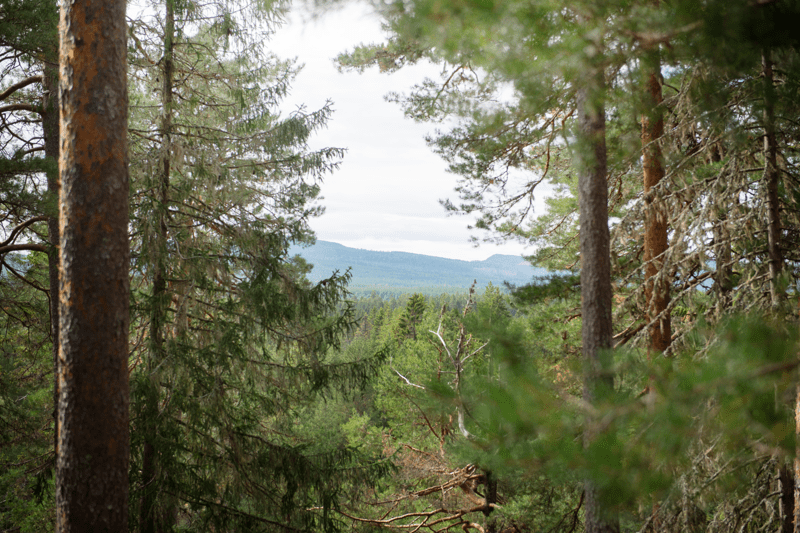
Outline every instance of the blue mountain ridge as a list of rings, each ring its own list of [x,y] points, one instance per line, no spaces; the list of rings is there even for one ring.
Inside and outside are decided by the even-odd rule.
[[[466,291],[475,280],[479,288],[484,287],[490,282],[494,285],[501,285],[506,281],[515,285],[522,285],[549,274],[547,270],[532,266],[519,256],[495,254],[483,261],[467,261],[403,252],[382,252],[351,248],[328,241],[318,241],[310,247],[292,246],[289,251],[290,255],[299,255],[314,267],[308,277],[312,281],[318,281],[330,276],[335,269],[341,273],[350,267],[352,275],[350,287],[357,290],[370,289],[402,289],[410,291],[438,288],[446,292]]]

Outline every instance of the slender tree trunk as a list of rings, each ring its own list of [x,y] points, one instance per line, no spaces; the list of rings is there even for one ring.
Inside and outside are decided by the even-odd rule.
[[[150,342],[149,375],[151,376],[150,391],[145,400],[146,404],[144,409],[145,439],[143,454],[143,493],[140,510],[140,526],[142,533],[160,533],[162,525],[156,503],[158,468],[158,451],[156,445],[159,389],[160,385],[156,371],[164,357],[164,330],[166,323],[166,310],[169,304],[167,294],[166,271],[168,228],[168,208],[170,179],[172,115],[174,63],[175,4],[173,0],[166,0],[162,96],[162,113],[160,130],[161,140],[160,169],[156,185],[157,195],[156,206],[157,232],[153,249],[153,275],[152,304],[150,328]]]
[[[487,517],[486,524],[486,533],[497,533],[497,520],[492,514],[493,510],[492,505],[497,503],[497,497],[498,481],[492,471],[484,470],[485,476],[485,491],[486,507],[483,511],[484,516]]]
[[[774,111],[775,95],[773,69],[773,64],[769,50],[762,50],[762,62],[765,87],[764,111],[764,178],[767,195],[768,225],[768,244],[770,292],[772,307],[777,307],[782,299],[778,285],[783,263],[780,239],[780,218],[778,190],[780,176],[777,161],[777,154],[778,150],[775,129]]]
[[[604,104],[602,100],[605,88],[604,73],[599,69],[579,91],[577,104],[579,127],[578,135],[580,234],[581,270],[582,332],[583,355],[586,367],[584,379],[584,399],[591,404],[595,401],[598,390],[602,388],[613,389],[613,378],[604,375],[600,358],[602,352],[612,347],[612,292],[610,274],[610,242],[608,224],[608,202]],[[591,479],[585,482],[586,506],[586,533],[618,533],[619,526],[616,514],[610,511],[605,504],[602,491]],[[590,420],[584,434],[585,444],[589,445],[594,437]]]
[[[794,533],[800,533],[800,384],[798,384],[796,389],[795,404],[796,434],[796,445],[794,463],[794,498],[793,521],[793,526]]]
[[[667,310],[669,302],[669,283],[663,272],[664,260],[668,245],[668,232],[667,217],[663,204],[654,191],[665,175],[662,153],[659,144],[664,128],[662,104],[662,91],[660,61],[657,51],[652,54],[645,69],[645,108],[642,117],[642,141],[645,211],[644,257],[645,265],[645,294],[647,305],[647,318],[650,325],[650,347],[653,352],[663,352],[669,347],[671,340],[671,319]]]
[[[60,169],[60,263],[62,276],[60,282],[59,422],[56,491],[57,532],[116,533],[128,531],[128,303],[129,279],[126,42],[125,2],[121,0],[85,0],[61,3],[60,38],[60,126],[62,131]]]
[[[733,285],[732,252],[730,226],[728,219],[728,210],[732,207],[726,201],[719,199],[719,195],[714,194],[712,198],[714,205],[716,219],[712,230],[714,241],[714,253],[716,265],[714,276],[714,283],[713,290],[717,295],[716,314],[717,318],[721,317],[730,304]],[[716,164],[722,160],[722,147],[716,146],[712,151],[710,161]]]
[[[716,265],[714,280],[715,280],[714,290],[718,293],[720,312],[724,311],[730,303],[730,297],[732,289],[732,280],[733,272],[731,263],[732,259],[731,237],[727,213],[724,206],[721,206],[717,215],[717,220],[713,230]]]
[[[775,130],[774,108],[775,98],[773,64],[769,50],[765,48],[762,52],[762,70],[764,81],[764,109],[763,113],[764,127],[763,149],[764,153],[764,179],[767,197],[767,222],[770,294],[772,308],[779,307],[784,296],[779,286],[779,278],[782,271],[783,261],[781,246],[781,228],[778,190],[780,177],[780,173],[777,163],[777,140]],[[780,501],[782,524],[782,532],[794,532],[796,521],[795,482],[787,465],[782,465],[779,469],[779,478],[782,492]]]
[[[45,157],[51,160],[53,165],[52,170],[47,170],[47,191],[49,212],[47,212],[48,240],[49,247],[48,256],[49,296],[50,326],[52,343],[54,371],[54,419],[55,423],[54,442],[55,455],[58,455],[58,410],[59,387],[58,379],[59,327],[59,246],[60,235],[57,204],[59,193],[59,181],[58,170],[60,134],[59,130],[58,79],[58,52],[57,45],[45,59],[43,70],[43,88],[42,117],[45,152]]]
[[[779,481],[780,497],[779,501],[781,521],[781,533],[794,533],[794,511],[795,505],[794,484],[795,486],[793,468],[785,462],[779,466],[778,477]]]

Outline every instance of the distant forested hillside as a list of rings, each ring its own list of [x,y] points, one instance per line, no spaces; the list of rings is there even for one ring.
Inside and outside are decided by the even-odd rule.
[[[315,245],[304,248],[297,246],[290,248],[290,255],[298,254],[314,266],[309,278],[314,282],[326,278],[335,270],[343,271],[350,267],[353,277],[349,287],[356,293],[372,291],[394,293],[420,292],[432,294],[465,292],[475,280],[481,289],[489,283],[502,286],[504,282],[519,285],[530,283],[533,279],[549,275],[547,270],[533,267],[521,257],[506,255],[494,255],[483,261],[464,261],[403,252],[381,252],[350,248],[340,244],[326,241],[318,241]]]

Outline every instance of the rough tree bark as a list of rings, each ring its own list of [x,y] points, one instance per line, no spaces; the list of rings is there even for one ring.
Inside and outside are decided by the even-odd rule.
[[[57,526],[58,532],[117,533],[128,530],[128,304],[129,284],[127,130],[126,39],[125,4],[124,0],[79,0],[61,3],[60,35],[60,121],[62,136],[60,166],[60,326],[57,478],[56,482]]]
[[[585,84],[578,92],[578,174],[580,222],[582,332],[582,348],[585,365],[583,397],[590,404],[595,401],[597,389],[602,387],[613,388],[613,379],[603,374],[600,359],[601,352],[612,347],[612,291],[610,273],[610,241],[608,223],[607,163],[605,133],[605,113],[603,99],[605,83],[603,70],[597,67],[596,72],[586,80]],[[585,482],[585,520],[587,533],[618,533],[619,525],[616,515],[605,506],[601,491],[591,479]],[[585,445],[589,445],[594,437],[590,420],[584,432]]]
[[[795,505],[794,498],[794,477],[792,467],[786,463],[782,463],[778,469],[778,476],[779,486],[781,493],[779,502],[781,518],[781,533],[793,533],[794,529],[794,509]]]
[[[793,518],[793,527],[794,533],[800,533],[800,384],[798,384],[796,390],[794,411],[796,422],[795,428],[796,434],[796,445],[794,461],[794,483],[793,508],[792,512]],[[787,508],[787,513],[790,511]]]
[[[769,50],[762,50],[762,61],[764,84],[764,109],[763,113],[764,127],[763,147],[764,153],[764,179],[767,197],[768,225],[768,248],[771,305],[777,308],[782,298],[779,289],[778,284],[783,262],[780,240],[780,219],[778,190],[780,177],[777,162],[777,155],[778,149],[775,128],[774,108],[775,96],[773,64]]]
[[[669,284],[667,278],[662,273],[665,255],[668,245],[668,228],[665,210],[654,191],[665,175],[662,153],[659,142],[664,130],[660,60],[656,49],[645,62],[644,72],[645,80],[644,111],[642,117],[642,151],[645,210],[644,257],[645,265],[645,296],[647,304],[647,319],[650,324],[650,349],[654,352],[664,352],[669,347],[671,340],[671,320],[668,312],[669,296]]]
[[[783,263],[781,244],[781,231],[779,197],[778,193],[780,174],[777,164],[778,149],[775,128],[775,113],[774,109],[775,95],[773,64],[770,51],[765,48],[762,52],[762,71],[764,82],[764,108],[763,112],[764,130],[763,142],[764,168],[763,177],[766,191],[768,248],[770,291],[770,302],[773,308],[779,308],[784,296],[779,286],[779,278],[782,271]],[[782,523],[781,528],[782,533],[796,531],[796,488],[792,470],[786,465],[781,465],[778,474],[781,492],[780,505]]]
[[[714,276],[714,282],[713,291],[717,293],[716,316],[721,317],[730,307],[733,285],[731,230],[728,220],[728,210],[732,207],[716,193],[711,200],[715,205],[715,213],[716,219],[712,230],[714,242],[714,253],[716,265]],[[711,151],[710,161],[716,163],[722,161],[722,148],[718,146]]]
[[[58,94],[59,85],[58,76],[58,50],[56,46],[45,58],[43,70],[43,88],[42,117],[45,157],[53,161],[53,169],[47,172],[47,190],[50,201],[57,201],[59,193],[59,181],[57,164],[59,160],[59,144],[60,140]],[[48,264],[50,327],[53,350],[54,376],[54,396],[55,424],[54,445],[55,455],[58,456],[58,421],[57,410],[59,393],[58,380],[59,324],[59,243],[60,237],[57,205],[48,202],[48,206],[52,206],[52,212],[47,212],[48,240]]]

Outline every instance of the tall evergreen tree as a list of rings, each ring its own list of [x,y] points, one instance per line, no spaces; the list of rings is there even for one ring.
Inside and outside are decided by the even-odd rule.
[[[62,93],[60,103],[64,153],[61,163],[60,221],[62,226],[60,263],[62,272],[60,295],[62,323],[59,356],[58,452],[56,476],[57,532],[125,532],[128,525],[128,337],[129,281],[126,38],[125,3],[100,1],[63,4],[60,24]]]
[[[343,446],[308,446],[292,422],[293,414],[314,398],[335,388],[357,387],[381,359],[331,365],[327,353],[355,323],[348,306],[338,313],[348,276],[336,274],[314,286],[304,279],[304,266],[287,257],[288,244],[313,240],[307,220],[322,211],[315,201],[322,177],[338,165],[342,149],[308,150],[307,140],[330,116],[330,106],[310,113],[300,109],[286,118],[279,115],[276,105],[287,93],[294,67],[272,56],[265,44],[283,8],[279,5],[245,2],[194,3],[169,0],[156,6],[154,17],[143,16],[132,23],[132,121],[135,313],[133,366],[132,498],[141,531],[164,531],[173,527],[263,530],[332,530],[336,524],[330,513],[348,482],[379,473],[383,467],[359,464],[355,452]]]
[[[10,350],[6,378],[18,381],[19,395],[12,401],[4,403],[3,419],[11,421],[7,438],[3,440],[4,456],[4,492],[10,496],[2,509],[3,528],[24,527],[53,528],[54,515],[48,505],[37,506],[36,502],[52,502],[50,487],[54,465],[53,445],[56,433],[52,422],[57,394],[53,394],[53,384],[39,378],[53,379],[52,369],[57,362],[58,344],[58,248],[57,166],[59,143],[57,6],[49,2],[23,0],[4,3],[0,32],[0,62],[3,73],[0,138],[0,217],[3,235],[0,245],[0,282],[3,292],[3,307],[11,332],[21,325],[28,330],[28,342],[16,342],[5,347]],[[48,261],[44,264],[37,255],[47,252]],[[13,407],[19,399],[23,399],[19,412]],[[41,316],[31,316],[32,309],[38,309]],[[48,360],[45,347],[52,350]]]
[[[598,38],[586,40],[586,47],[593,50],[588,59],[589,70],[585,79],[578,81],[577,108],[578,119],[576,155],[579,190],[580,220],[582,346],[585,368],[583,399],[591,405],[598,399],[598,390],[613,391],[613,379],[603,367],[608,365],[606,353],[612,348],[612,299],[608,218],[608,200],[605,107],[604,97],[605,81],[603,54],[605,44]],[[618,519],[608,507],[608,495],[594,478],[585,482],[586,506],[586,532],[591,533],[611,533],[619,531]],[[594,443],[596,421],[589,418],[584,433],[585,446],[591,448]]]
[[[645,296],[650,333],[650,348],[655,352],[662,353],[669,347],[671,340],[671,321],[668,306],[671,281],[664,268],[665,256],[668,246],[668,235],[667,214],[660,198],[666,192],[658,187],[664,178],[665,172],[662,151],[660,146],[664,132],[662,79],[659,43],[644,43],[650,50],[642,59],[642,75],[644,88],[642,122],[642,148],[643,192],[645,211],[643,245],[643,260],[645,264]]]

